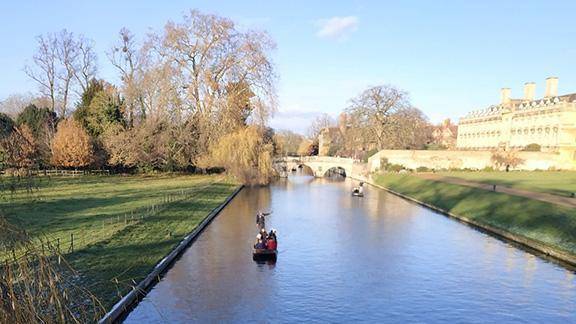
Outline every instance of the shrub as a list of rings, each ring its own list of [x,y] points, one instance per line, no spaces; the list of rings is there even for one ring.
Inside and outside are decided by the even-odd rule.
[[[20,170],[33,169],[36,165],[37,167],[38,153],[36,142],[29,127],[25,124],[19,127],[14,127],[11,134],[7,137],[0,140],[0,148],[2,151],[4,166]]]
[[[406,169],[403,165],[399,164],[394,164],[388,163],[384,166],[384,170],[394,172],[398,172]]]
[[[513,168],[523,163],[525,161],[520,158],[517,155],[515,151],[499,152],[497,151],[492,153],[491,160],[496,169],[500,169],[504,167],[508,170],[509,167]]]
[[[94,160],[94,151],[91,138],[85,130],[79,123],[72,119],[68,119],[60,122],[52,144],[52,165],[68,168],[81,168],[89,166]]]
[[[441,144],[431,143],[432,144],[428,144],[424,145],[424,149],[427,150],[446,150],[449,148],[446,146]]]
[[[424,166],[421,166],[416,168],[416,172],[430,172],[433,170],[429,168]]]
[[[541,150],[541,146],[539,144],[534,143],[527,145],[523,150],[523,151],[536,152],[540,152]]]

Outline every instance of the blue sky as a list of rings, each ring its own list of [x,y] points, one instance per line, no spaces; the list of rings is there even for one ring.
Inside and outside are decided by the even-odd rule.
[[[279,111],[271,122],[272,126],[304,132],[313,117],[323,111],[335,116],[347,106],[349,99],[370,85],[391,84],[410,92],[411,102],[423,111],[435,123],[447,117],[457,119],[470,110],[497,103],[500,87],[511,87],[513,97],[521,97],[524,82],[533,81],[537,82],[537,95],[542,97],[545,77],[559,76],[559,93],[576,92],[576,25],[574,21],[576,1],[272,1],[106,1],[19,1],[0,2],[0,39],[3,45],[0,50],[0,99],[12,93],[36,90],[35,85],[23,74],[22,67],[30,60],[35,48],[35,36],[65,28],[76,33],[81,33],[95,41],[99,57],[100,76],[114,81],[116,74],[107,61],[105,52],[115,40],[119,29],[125,26],[142,38],[149,30],[158,30],[169,20],[179,20],[183,13],[192,8],[233,18],[242,28],[266,29],[276,41],[278,47],[273,57],[279,77]]]

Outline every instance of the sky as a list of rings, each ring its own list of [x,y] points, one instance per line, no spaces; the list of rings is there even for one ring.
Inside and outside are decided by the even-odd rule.
[[[524,82],[534,81],[537,85],[537,96],[543,96],[545,78],[551,76],[559,77],[559,94],[576,92],[576,25],[574,21],[576,1],[375,1],[354,0],[348,1],[231,1],[209,0],[167,1],[100,0],[96,1],[32,1],[21,0],[0,2],[0,100],[11,94],[36,91],[38,87],[23,73],[23,67],[30,62],[36,46],[35,36],[66,29],[94,40],[99,62],[99,76],[108,80],[117,80],[117,73],[108,62],[105,53],[116,40],[119,29],[126,26],[142,40],[149,31],[159,31],[168,20],[179,21],[184,13],[192,9],[232,18],[241,29],[257,29],[267,31],[278,45],[272,56],[279,77],[277,86],[279,102],[278,111],[270,122],[273,127],[304,133],[313,118],[323,112],[335,117],[348,106],[349,100],[370,86],[392,85],[408,92],[413,105],[422,110],[434,124],[446,118],[457,120],[469,111],[498,103],[502,86],[512,88],[512,98],[522,98]]]

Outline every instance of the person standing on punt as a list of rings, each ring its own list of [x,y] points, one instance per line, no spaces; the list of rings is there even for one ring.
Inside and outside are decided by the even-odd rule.
[[[256,224],[257,226],[260,230],[265,229],[265,216],[271,215],[269,214],[271,213],[258,212],[256,216]]]

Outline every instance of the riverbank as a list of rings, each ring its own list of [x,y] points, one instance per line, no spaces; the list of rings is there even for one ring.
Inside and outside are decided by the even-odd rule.
[[[576,171],[514,171],[510,172],[494,171],[476,171],[472,172],[460,171],[446,171],[433,173],[439,176],[461,179],[489,185],[505,186],[510,188],[548,194],[557,195],[563,197],[570,197],[572,193],[576,192]]]
[[[372,176],[375,184],[434,208],[444,213],[493,233],[557,258],[571,264],[576,265],[576,210],[574,209],[521,197],[475,188],[423,179],[409,174],[385,173]]]
[[[0,202],[4,215],[12,222],[27,230],[34,237],[47,239],[58,243],[66,259],[79,274],[78,284],[94,293],[103,304],[108,309],[150,273],[153,268],[180,243],[183,238],[197,227],[213,209],[222,204],[239,186],[220,176],[180,175],[159,175],[155,176],[100,177],[56,178],[41,183],[39,189],[31,194],[22,192]]]

